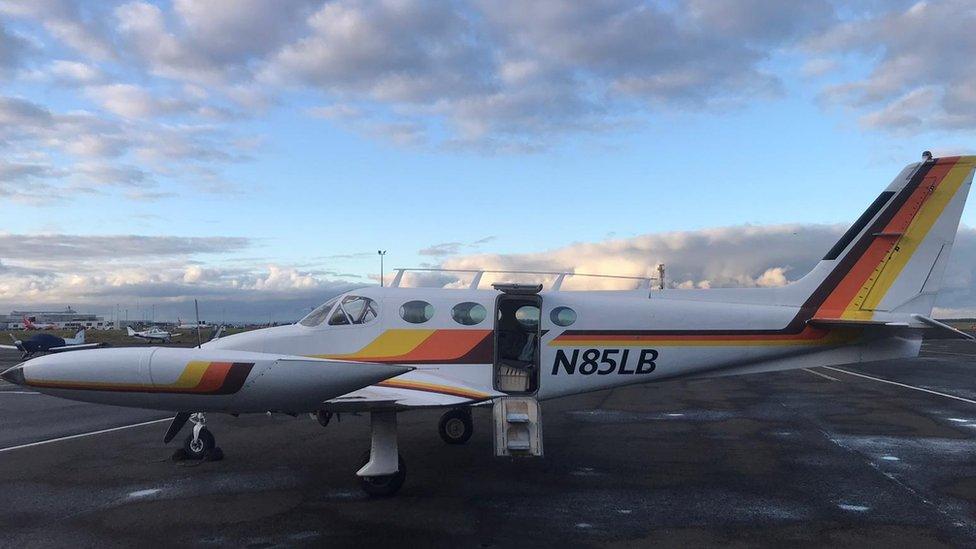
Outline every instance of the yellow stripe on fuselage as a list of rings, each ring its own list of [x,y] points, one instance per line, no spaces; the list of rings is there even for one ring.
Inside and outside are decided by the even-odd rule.
[[[906,229],[878,267],[880,271],[876,277],[870,277],[846,308],[841,318],[857,320],[869,320],[873,318],[873,312],[879,305],[947,206],[956,195],[961,185],[972,169],[972,161],[964,157],[951,168],[942,181],[925,201]],[[862,303],[858,304],[858,296],[867,294]]]
[[[436,330],[396,329],[391,329],[384,332],[365,347],[354,353],[344,354],[316,355],[321,358],[332,358],[353,359],[366,357],[375,358],[402,356],[412,351],[437,331]]]
[[[174,384],[167,385],[167,387],[181,389],[186,389],[196,387],[200,382],[210,363],[209,361],[190,361],[186,366],[180,376]]]

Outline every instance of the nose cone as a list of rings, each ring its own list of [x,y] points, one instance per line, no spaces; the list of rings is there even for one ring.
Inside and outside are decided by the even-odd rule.
[[[18,365],[8,369],[1,373],[0,374],[0,378],[2,378],[6,381],[18,385],[25,385],[26,383],[25,377],[23,372],[24,362]]]

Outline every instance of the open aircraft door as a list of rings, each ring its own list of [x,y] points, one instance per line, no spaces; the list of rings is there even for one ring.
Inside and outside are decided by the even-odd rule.
[[[494,342],[493,385],[497,391],[512,395],[497,399],[494,405],[495,441],[495,453],[500,456],[542,456],[541,410],[535,396],[539,388],[540,376],[540,350],[542,298],[539,294],[543,285],[495,284],[492,286],[501,292],[496,299],[494,315]]]

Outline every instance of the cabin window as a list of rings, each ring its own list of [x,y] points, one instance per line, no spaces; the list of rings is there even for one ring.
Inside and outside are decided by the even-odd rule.
[[[463,325],[475,325],[484,321],[487,316],[487,312],[484,306],[478,303],[472,302],[465,302],[455,305],[452,309],[452,316],[455,321]]]
[[[339,299],[338,295],[315,309],[300,321],[300,324],[304,326],[311,327],[318,326],[327,318],[328,314]]]
[[[360,296],[346,296],[333,313],[328,324],[333,325],[364,324],[370,322],[378,316],[378,308],[375,300]]]
[[[536,330],[539,324],[540,314],[539,306],[534,305],[524,305],[518,308],[515,312],[515,318],[522,326],[531,330]]]
[[[577,314],[573,309],[566,307],[556,307],[551,311],[550,316],[551,321],[555,324],[562,327],[566,327],[574,324],[577,318]]]
[[[400,317],[407,322],[417,324],[426,322],[432,318],[434,313],[434,307],[429,303],[424,301],[414,300],[403,304],[400,308]]]

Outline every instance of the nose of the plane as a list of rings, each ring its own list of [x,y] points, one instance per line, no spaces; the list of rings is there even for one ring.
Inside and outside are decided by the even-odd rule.
[[[24,385],[26,382],[23,371],[24,363],[21,363],[0,373],[0,378],[2,378],[8,382],[18,385]]]

